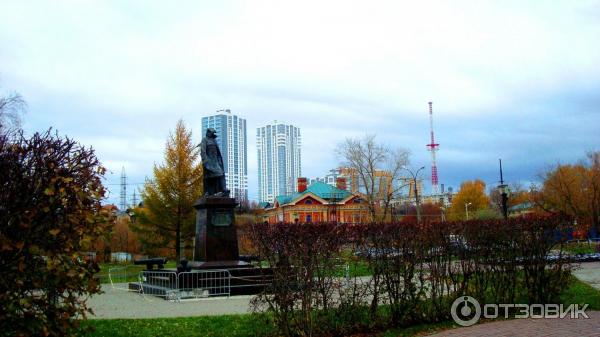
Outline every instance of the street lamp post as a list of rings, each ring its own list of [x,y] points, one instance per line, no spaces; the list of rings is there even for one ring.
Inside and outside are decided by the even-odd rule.
[[[508,217],[508,198],[507,189],[508,185],[504,184],[503,177],[502,167],[502,163],[501,159],[499,159],[500,171],[500,184],[498,187],[501,193],[501,197],[502,211],[504,218],[507,219]]]
[[[133,209],[128,209],[127,212],[130,218],[131,222],[131,224],[135,225],[137,215]],[[129,243],[128,237],[129,229],[129,224],[126,233],[126,251],[129,255],[129,247],[128,243]],[[128,257],[126,255],[126,261]]]
[[[465,210],[466,216],[466,220],[469,220],[468,206],[472,204],[471,202],[467,202],[469,203],[465,203]]]
[[[418,223],[422,222],[421,221],[420,204],[417,185],[417,179],[419,172],[425,168],[425,166],[420,167],[414,174],[409,168],[406,167],[402,167],[411,174],[413,181],[415,197],[416,208],[417,216]]]

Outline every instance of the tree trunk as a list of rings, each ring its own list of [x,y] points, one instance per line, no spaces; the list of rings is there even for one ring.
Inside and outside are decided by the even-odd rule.
[[[176,227],[176,247],[175,245],[176,253],[176,263],[180,263],[179,262],[181,258],[180,254],[181,242],[181,225],[179,221],[178,221]]]

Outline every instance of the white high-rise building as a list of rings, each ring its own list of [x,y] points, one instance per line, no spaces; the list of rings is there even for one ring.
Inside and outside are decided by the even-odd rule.
[[[235,198],[239,202],[246,202],[248,199],[247,174],[247,143],[246,120],[233,114],[228,110],[218,110],[216,115],[207,116],[202,118],[202,136],[204,137],[208,128],[214,128],[217,132],[217,142],[223,158],[227,188],[231,190],[231,197]]]
[[[274,121],[273,123],[257,129],[258,168],[259,202],[273,202],[276,197],[282,195],[290,195],[297,190],[297,178],[301,176],[301,142],[300,129],[291,125],[288,125],[281,122]]]

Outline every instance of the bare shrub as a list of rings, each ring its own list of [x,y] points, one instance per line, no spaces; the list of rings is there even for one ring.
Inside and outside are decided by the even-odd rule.
[[[282,335],[343,335],[390,326],[403,326],[449,319],[451,303],[459,296],[468,295],[475,297],[482,303],[517,303],[524,300],[530,303],[551,303],[567,285],[570,273],[569,261],[562,257],[563,234],[570,220],[554,216],[499,220],[482,220],[447,222],[433,222],[426,220],[420,223],[413,219],[398,223],[371,223],[348,226],[329,223],[259,224],[252,226],[251,239],[263,262],[272,269],[274,280],[268,289],[253,300],[256,307],[269,310]],[[353,266],[365,264],[370,274],[367,278],[340,273],[340,260]]]

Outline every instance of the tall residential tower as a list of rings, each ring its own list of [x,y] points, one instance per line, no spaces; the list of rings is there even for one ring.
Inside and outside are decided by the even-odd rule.
[[[257,129],[258,168],[259,202],[273,202],[276,197],[282,195],[290,195],[297,190],[297,178],[301,176],[301,142],[300,129],[291,125],[287,125],[280,122],[274,121],[273,123]]]
[[[247,176],[247,145],[246,120],[233,114],[228,110],[218,110],[216,114],[202,118],[202,136],[204,137],[208,128],[214,128],[217,132],[217,142],[222,154],[227,187],[231,192],[231,197],[235,198],[238,202],[246,202],[248,199]]]

